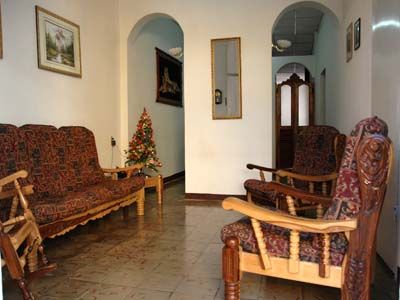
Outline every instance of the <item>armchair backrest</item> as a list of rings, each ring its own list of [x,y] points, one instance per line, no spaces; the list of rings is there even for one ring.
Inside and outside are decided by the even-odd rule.
[[[340,134],[338,130],[330,126],[316,126],[311,126],[301,127],[301,128],[296,140],[294,162],[292,170],[297,173],[313,176],[314,175],[325,175],[334,172],[337,168],[336,147],[341,145],[335,143],[337,138]]]
[[[372,258],[375,254],[373,250],[375,242],[377,228],[386,190],[393,154],[392,144],[388,136],[388,128],[385,122],[376,117],[365,119],[358,123],[347,139],[346,147],[340,170],[332,205],[325,214],[326,219],[343,219],[357,218],[357,229],[350,232],[349,246],[347,252],[347,261],[345,269],[345,277],[343,290],[347,293],[345,299],[369,299],[371,275]]]
[[[363,204],[361,190],[361,184],[367,176],[369,185],[375,186],[379,183],[380,189],[386,190],[386,181],[388,176],[390,161],[387,151],[390,151],[390,141],[387,137],[388,133],[388,128],[386,123],[377,117],[373,117],[362,120],[358,123],[347,138],[346,145],[340,168],[335,192],[333,198],[333,203],[326,212],[325,219],[348,219],[357,217]],[[379,153],[382,157],[377,156]],[[378,173],[381,177],[377,177]]]

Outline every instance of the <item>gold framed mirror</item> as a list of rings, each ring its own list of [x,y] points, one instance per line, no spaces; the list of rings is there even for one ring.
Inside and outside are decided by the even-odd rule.
[[[212,112],[213,120],[234,119],[242,119],[242,102],[241,79],[241,41],[239,36],[231,38],[211,39],[211,46],[212,68]]]

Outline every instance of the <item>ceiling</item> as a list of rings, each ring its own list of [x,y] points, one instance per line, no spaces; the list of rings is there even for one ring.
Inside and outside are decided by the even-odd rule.
[[[314,35],[319,29],[323,14],[321,11],[311,8],[297,8],[297,9],[286,12],[279,20],[274,29],[273,35],[272,37],[274,45],[278,39],[284,39],[292,42],[292,46],[284,51],[282,53],[273,48],[273,56],[291,56],[312,55],[314,46]]]

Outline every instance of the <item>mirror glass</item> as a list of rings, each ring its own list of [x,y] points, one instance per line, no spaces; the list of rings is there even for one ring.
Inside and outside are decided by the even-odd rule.
[[[238,119],[242,118],[241,80],[241,61],[240,38],[228,38],[226,39],[215,39],[211,40],[212,58],[212,96],[213,119]]]
[[[299,122],[298,126],[309,126],[309,86],[305,84],[304,84],[300,86],[299,87]]]
[[[292,101],[292,97],[291,86],[287,85],[283,85],[281,89],[281,126],[291,126],[291,119],[292,113],[291,115],[292,107],[291,108]]]

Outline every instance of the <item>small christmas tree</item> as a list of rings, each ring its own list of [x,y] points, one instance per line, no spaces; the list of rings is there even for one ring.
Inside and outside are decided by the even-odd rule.
[[[154,170],[155,172],[159,172],[157,168],[162,166],[161,162],[157,156],[155,144],[153,137],[152,121],[145,108],[138,122],[136,132],[129,143],[129,148],[126,152],[127,158],[126,164],[134,164],[143,163],[145,167]]]

